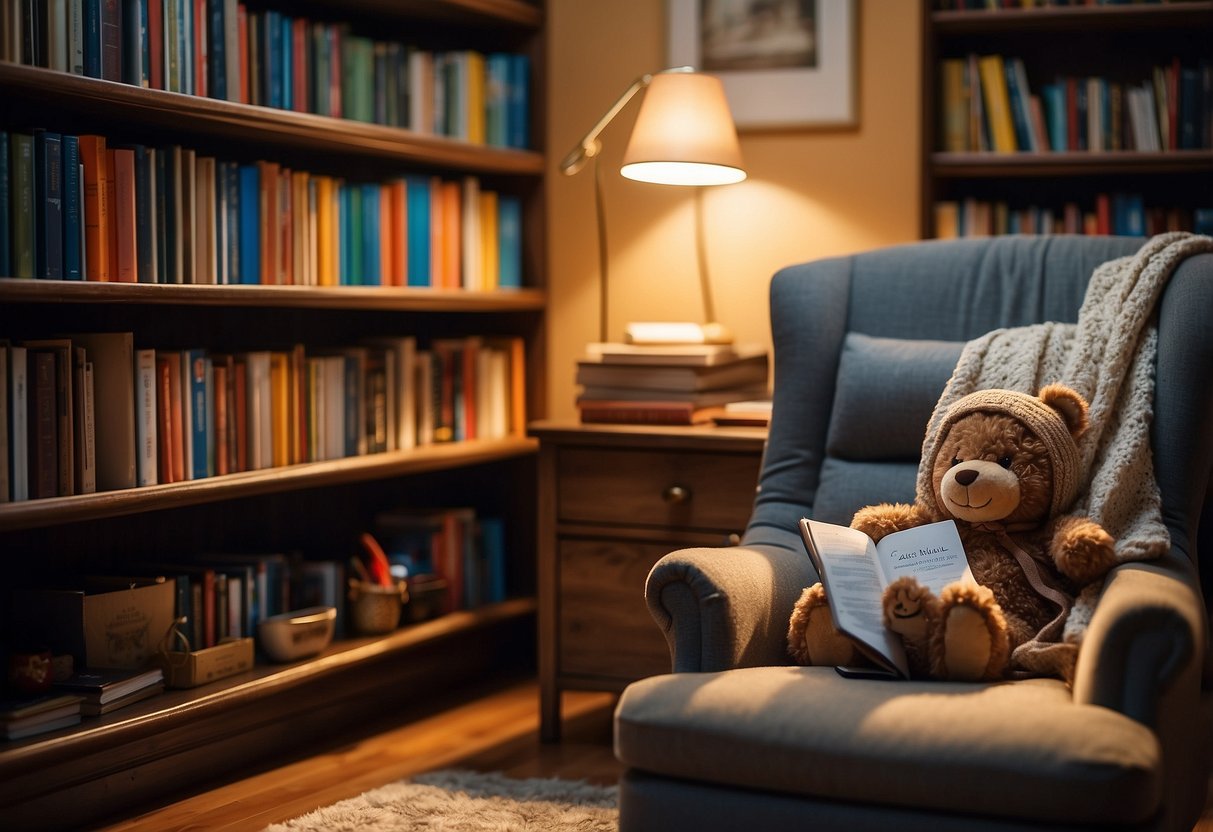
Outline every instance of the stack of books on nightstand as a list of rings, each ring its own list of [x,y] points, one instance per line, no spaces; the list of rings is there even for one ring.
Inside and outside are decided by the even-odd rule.
[[[676,345],[640,345],[612,342],[588,344],[586,356],[578,362],[576,380],[582,388],[577,400],[581,421],[590,423],[692,424],[709,421],[728,403],[765,398],[768,392],[769,359],[766,351],[758,347],[700,344]]]
[[[81,720],[81,704],[83,700],[80,696],[57,692],[51,692],[10,699],[0,699],[0,739],[14,740],[78,724]]]

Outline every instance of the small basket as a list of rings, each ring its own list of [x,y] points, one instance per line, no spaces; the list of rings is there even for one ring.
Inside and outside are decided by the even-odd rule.
[[[366,635],[382,634],[393,631],[400,623],[402,605],[407,598],[407,589],[404,581],[388,586],[354,580],[350,580],[349,587],[351,625],[355,632]]]

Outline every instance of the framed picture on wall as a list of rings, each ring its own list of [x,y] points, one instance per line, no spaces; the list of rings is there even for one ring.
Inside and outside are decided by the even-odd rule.
[[[857,124],[857,73],[856,0],[668,0],[668,38],[670,66],[688,65],[721,78],[735,122],[739,130],[853,126]]]

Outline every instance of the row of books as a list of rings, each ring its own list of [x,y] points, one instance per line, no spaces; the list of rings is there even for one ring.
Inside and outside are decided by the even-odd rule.
[[[576,382],[582,387],[576,401],[581,421],[588,423],[692,424],[711,420],[729,403],[761,399],[767,396],[768,358],[766,351],[753,347],[737,347],[731,344],[643,344],[604,342],[588,344],[586,356],[577,362]]]
[[[516,337],[454,337],[433,339],[421,350],[413,336],[383,337],[343,348],[313,350],[297,344],[290,349],[220,353],[199,349],[136,349],[131,332],[81,334],[0,344],[0,502],[110,491],[457,441],[522,436],[525,431],[525,361],[523,341]]]
[[[520,287],[522,281],[521,204],[517,197],[482,188],[476,176],[452,180],[433,175],[411,175],[380,183],[357,183],[296,170],[271,160],[245,164],[206,157],[186,147],[112,146],[104,136],[61,134],[39,129],[29,133],[0,131],[0,273],[12,277],[150,283],[344,285],[385,285],[477,290]]]
[[[38,693],[11,696],[0,701],[0,739],[15,740],[79,724],[84,716],[99,716],[164,692],[165,684],[163,671],[159,668],[132,670],[81,668],[54,680],[49,690]]]
[[[1058,77],[1032,91],[1022,58],[971,54],[965,57],[944,58],[941,62],[941,148],[950,152],[992,151],[997,152],[1139,151],[1150,152],[1213,148],[1213,60],[1205,59],[1195,66],[1183,66],[1177,57],[1168,65],[1154,67],[1148,78],[1127,84],[1100,77]]]
[[[436,51],[356,33],[348,23],[314,20],[272,9],[254,10],[232,0],[14,0],[4,4],[0,19],[0,60],[23,63],[137,86],[388,125],[503,147],[524,148],[529,145],[529,59],[521,54],[467,50]]]
[[[1003,201],[971,199],[937,201],[934,206],[935,234],[939,238],[1011,234],[1064,234],[1150,236],[1169,231],[1193,231],[1204,234],[1213,234],[1213,207],[1193,210],[1178,208],[1147,207],[1140,194],[1096,194],[1093,206],[1083,209],[1075,202],[1067,202],[1058,209],[1035,206],[1016,208]]]

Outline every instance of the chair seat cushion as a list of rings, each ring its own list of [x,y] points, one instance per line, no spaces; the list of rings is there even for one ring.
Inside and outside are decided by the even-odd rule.
[[[1161,798],[1161,752],[1154,733],[1144,726],[1107,708],[1074,704],[1067,688],[1057,680],[1037,679],[983,685],[844,679],[829,667],[757,667],[722,672],[662,675],[642,680],[626,688],[615,713],[616,756],[627,766],[669,777],[829,799],[1057,822],[1130,823],[1146,820],[1158,810]]]

